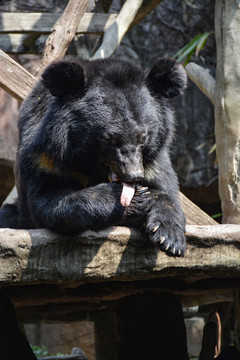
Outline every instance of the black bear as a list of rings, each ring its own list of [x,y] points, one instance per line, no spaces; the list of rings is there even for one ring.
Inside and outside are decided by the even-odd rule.
[[[170,255],[183,256],[185,248],[185,218],[178,199],[178,181],[170,161],[169,153],[174,130],[174,115],[168,99],[180,95],[186,84],[186,73],[182,66],[170,58],[160,58],[150,70],[143,70],[130,62],[120,59],[105,59],[92,61],[76,60],[64,60],[53,63],[47,67],[42,76],[22,106],[19,119],[19,141],[16,164],[16,179],[18,198],[14,205],[5,205],[0,212],[0,227],[23,228],[46,228],[66,234],[75,234],[87,229],[98,230],[114,225],[135,226],[144,230],[148,235],[153,243]]]

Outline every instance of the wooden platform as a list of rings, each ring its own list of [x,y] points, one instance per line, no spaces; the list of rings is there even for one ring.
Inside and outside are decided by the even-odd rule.
[[[97,309],[106,304],[128,295],[146,291],[158,291],[168,290],[179,295],[184,306],[189,306],[224,301],[231,301],[234,293],[240,286],[240,225],[209,225],[205,226],[187,225],[187,250],[184,258],[171,257],[154,247],[152,243],[135,229],[120,227],[114,227],[97,233],[88,231],[77,237],[63,237],[47,230],[23,230],[1,229],[0,234],[0,283],[12,300],[16,308],[18,316],[23,319],[68,320],[76,319],[82,311]]]

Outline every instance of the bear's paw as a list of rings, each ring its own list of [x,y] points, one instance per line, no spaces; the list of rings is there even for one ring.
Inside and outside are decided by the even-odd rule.
[[[150,211],[147,221],[145,229],[151,241],[155,245],[161,250],[165,251],[168,255],[180,257],[183,257],[185,252],[186,247],[185,224],[184,218],[182,218],[181,213],[175,212],[174,211],[170,217],[169,214],[165,217],[161,211],[154,210]]]

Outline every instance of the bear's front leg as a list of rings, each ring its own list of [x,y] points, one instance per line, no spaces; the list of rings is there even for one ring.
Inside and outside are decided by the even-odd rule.
[[[29,195],[29,205],[34,223],[36,228],[43,227],[62,233],[79,233],[85,230],[91,230],[98,231],[121,222],[125,208],[121,206],[120,199],[122,188],[121,184],[102,183],[97,185],[80,190],[75,190],[71,188],[58,188],[56,184],[54,189],[42,188],[36,192],[32,191]]]
[[[149,211],[147,216],[147,220],[145,229],[149,236],[151,241],[161,249],[169,255],[178,256],[183,256],[186,248],[185,227],[186,223],[185,216],[177,199],[173,200],[167,195],[158,194],[154,196],[156,197]]]

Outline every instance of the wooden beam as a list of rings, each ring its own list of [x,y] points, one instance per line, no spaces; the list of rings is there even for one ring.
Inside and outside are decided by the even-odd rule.
[[[67,321],[78,320],[83,312],[92,310],[107,306],[115,301],[128,295],[151,291],[157,292],[168,291],[175,293],[179,296],[184,307],[233,300],[233,295],[240,287],[240,225],[218,225],[216,226],[187,226],[187,251],[184,258],[173,258],[156,249],[147,238],[143,238],[138,231],[121,227],[111,228],[98,233],[88,231],[78,237],[72,238],[63,237],[46,230],[35,230],[29,231],[4,229],[0,230],[0,284],[13,301],[21,320],[36,319],[34,320]]]
[[[217,56],[216,79],[215,102],[215,124],[216,150],[218,162],[219,178],[219,193],[221,200],[224,223],[231,223],[240,224],[240,128],[240,103],[239,99],[240,87],[240,63],[239,59],[240,47],[240,24],[239,20],[240,16],[240,10],[239,3],[234,0],[223,0],[221,1],[216,1],[215,8],[215,28]]]
[[[30,34],[34,33],[41,34],[50,34],[52,31],[57,20],[61,17],[62,13],[17,13],[9,12],[1,13],[0,11],[0,34],[8,34],[12,33],[23,34]],[[76,30],[76,34],[91,33],[104,33],[109,26],[116,20],[117,14],[88,13],[85,13],[82,18],[78,25]]]
[[[134,26],[143,20],[147,15],[148,14],[158,5],[163,1],[161,0],[144,0],[134,19],[132,24],[130,26],[129,30],[131,30],[133,26]]]
[[[189,225],[217,225],[217,222],[211,217],[206,213],[203,211],[195,204],[182,193],[180,192],[179,194],[180,202],[186,217],[187,223]]]
[[[32,75],[15,61],[9,56],[0,49],[0,86],[11,95],[20,101],[23,101],[27,96],[31,90],[36,80],[34,76]]]
[[[41,64],[37,71],[37,75],[39,75],[49,63],[58,59],[62,58],[65,54],[67,50],[69,45],[73,39],[75,35],[77,27],[85,12],[89,2],[89,0],[69,0],[65,9],[60,18],[55,23],[51,33],[47,39],[45,44],[43,56]]]
[[[0,284],[7,285],[46,283],[58,284],[63,283],[69,283],[78,285],[83,282],[122,281],[128,280],[151,279],[163,277],[181,279],[187,282],[210,278],[240,277],[240,225],[221,225],[197,226],[189,225],[187,229],[187,250],[184,258],[170,257],[155,247],[147,237],[143,237],[137,230],[123,227],[114,227],[98,232],[87,231],[76,237],[65,237],[47,230],[24,230],[0,229]]]
[[[214,106],[215,96],[215,80],[207,70],[206,70],[202,67],[192,62],[191,62],[187,64],[185,68],[188,76],[198,87],[210,100]]]
[[[143,2],[143,0],[126,0],[121,9],[116,19],[112,25],[108,28],[104,34],[103,40],[101,45],[92,58],[95,59],[108,57],[113,55],[129,28],[135,17]]]
[[[114,302],[126,296],[150,291],[154,292],[169,291],[174,293],[179,296],[183,307],[189,307],[193,306],[215,304],[221,302],[233,302],[233,291],[238,291],[240,283],[237,284],[234,289],[224,290],[220,288],[216,289],[211,289],[207,288],[200,290],[194,288],[194,284],[192,285],[193,289],[191,292],[182,290],[178,291],[172,287],[163,286],[160,281],[154,285],[149,281],[140,281],[138,282],[125,282],[118,285],[118,290],[127,288],[124,292],[116,291],[116,283],[102,283],[94,286],[93,284],[88,285],[88,293],[84,292],[84,287],[80,290],[80,286],[74,300],[68,295],[69,289],[65,289],[66,293],[64,297],[59,295],[60,285],[59,288],[44,284],[43,286],[38,288],[31,286],[10,287],[3,289],[11,299],[16,309],[18,319],[22,322],[29,323],[37,321],[59,322],[68,321],[78,321],[88,319],[92,311],[99,310],[113,306]],[[43,294],[53,295],[45,298],[45,304],[39,305],[35,304],[35,299],[42,299]],[[107,292],[112,294],[112,300],[103,300]],[[27,299],[33,299],[30,305],[25,304]],[[169,282],[169,279],[165,279],[165,283]]]
[[[55,23],[62,14],[50,13],[0,13],[0,39],[1,49],[8,54],[24,54],[28,53],[37,54],[42,54],[47,37],[53,29]],[[76,35],[83,34],[103,34],[111,24],[115,21],[117,14],[86,13],[85,13],[78,26],[76,31]],[[30,44],[26,43],[27,35],[31,35],[36,37],[36,39],[41,36],[40,41],[38,40]]]

